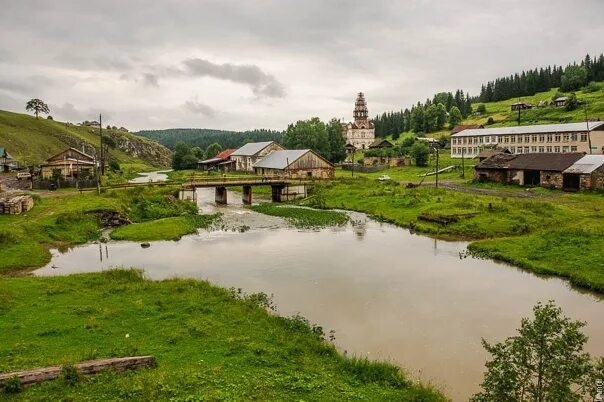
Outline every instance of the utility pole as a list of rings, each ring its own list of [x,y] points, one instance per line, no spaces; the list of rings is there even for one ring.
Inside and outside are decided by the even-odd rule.
[[[438,187],[439,163],[439,151],[437,147],[435,145],[436,157],[436,179],[435,183],[437,189]]]
[[[521,110],[520,99],[521,99],[519,96],[518,101],[518,124],[520,127],[521,117]]]
[[[465,178],[465,170],[464,157],[464,153],[465,147],[462,147],[461,150],[462,158],[461,156],[462,168],[462,178]]]
[[[589,125],[588,112],[587,105],[587,101],[585,101],[585,116],[586,122],[587,134],[588,140],[589,154],[592,154],[592,147],[590,131]]]
[[[355,157],[356,147],[352,152],[352,159],[351,172],[351,176],[354,177],[354,169],[355,161]]]
[[[101,171],[101,175],[105,175],[104,158],[103,140],[102,127],[102,116],[103,115],[99,114],[100,144],[100,155]]]

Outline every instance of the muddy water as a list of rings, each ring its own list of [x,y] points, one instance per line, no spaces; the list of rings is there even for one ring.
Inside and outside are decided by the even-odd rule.
[[[55,252],[52,263],[36,272],[40,275],[53,275],[106,269],[112,266],[135,266],[144,268],[149,277],[158,279],[176,276],[202,278],[223,286],[241,288],[245,291],[272,293],[280,313],[286,315],[299,313],[328,330],[336,330],[336,345],[347,353],[391,360],[405,367],[411,375],[436,385],[456,401],[466,400],[477,388],[481,380],[486,355],[480,344],[481,338],[495,342],[513,334],[523,316],[529,316],[536,301],[556,300],[569,316],[589,322],[585,330],[590,337],[588,352],[604,356],[604,301],[592,295],[578,292],[559,279],[540,277],[493,261],[459,258],[466,246],[465,242],[445,242],[411,234],[406,230],[373,221],[359,214],[354,214],[354,223],[342,228],[313,231],[301,231],[289,227],[279,219],[256,214],[240,206],[240,193],[229,192],[229,201],[239,204],[226,207],[213,206],[213,191],[199,191],[196,198],[204,211],[221,210],[225,215],[225,227],[250,226],[250,230],[243,233],[226,230],[199,233],[176,242],[155,242],[146,250],[135,243],[119,242],[103,245],[101,262],[98,244],[85,245],[63,254]]]

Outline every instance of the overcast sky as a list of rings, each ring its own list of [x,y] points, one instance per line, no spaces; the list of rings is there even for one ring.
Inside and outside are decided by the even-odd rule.
[[[356,92],[365,91],[370,115],[408,106],[441,90],[466,89],[476,95],[483,81],[528,68],[582,59],[586,53],[598,54],[604,51],[604,0],[484,0],[330,1],[256,0],[250,1],[154,0],[53,1],[3,0],[0,9],[0,109],[23,112],[26,101],[36,96],[47,102],[55,119],[75,122],[96,119],[101,111],[107,123],[132,129],[183,127],[234,129],[268,128],[285,129],[289,122],[311,117],[351,119]]]

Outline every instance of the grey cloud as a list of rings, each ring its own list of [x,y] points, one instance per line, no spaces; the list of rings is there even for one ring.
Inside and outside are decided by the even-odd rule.
[[[216,111],[211,107],[195,100],[188,100],[183,104],[184,109],[190,112],[203,115],[207,117],[213,117],[216,115]]]
[[[198,58],[194,58],[183,61],[189,72],[192,76],[207,76],[211,77],[249,85],[256,96],[263,97],[281,98],[285,96],[285,87],[273,76],[264,72],[257,65],[236,65],[228,63],[222,64],[216,64],[206,60]]]
[[[150,73],[146,73],[144,74],[143,75],[143,83],[148,86],[155,87],[159,87],[158,77],[154,74]]]

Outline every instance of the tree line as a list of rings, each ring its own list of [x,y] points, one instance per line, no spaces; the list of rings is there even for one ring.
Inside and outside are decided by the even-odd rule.
[[[554,88],[559,88],[563,92],[577,90],[593,81],[604,81],[604,54],[600,54],[597,58],[592,58],[588,53],[580,63],[575,62],[564,68],[556,65],[524,71],[504,77],[500,77],[481,86],[481,91],[477,100],[484,102],[500,101],[523,96],[531,96],[539,92],[544,92]]]
[[[420,102],[410,108],[398,111],[384,113],[375,117],[373,121],[375,128],[375,136],[383,138],[391,134],[393,139],[398,139],[401,132],[412,131],[416,133],[429,133],[441,130],[447,127],[452,128],[472,113],[472,99],[470,95],[459,89],[454,94],[451,92],[441,92],[434,95],[431,100],[429,97],[423,104]]]
[[[177,142],[182,142],[192,147],[198,147],[204,149],[214,143],[218,143],[223,149],[232,148],[238,148],[249,142],[254,142],[273,141],[282,142],[283,136],[283,132],[274,130],[260,129],[250,130],[241,132],[237,131],[206,129],[182,128],[174,128],[176,129],[152,130],[143,130],[136,133],[136,134],[156,141],[173,150],[175,150]]]

